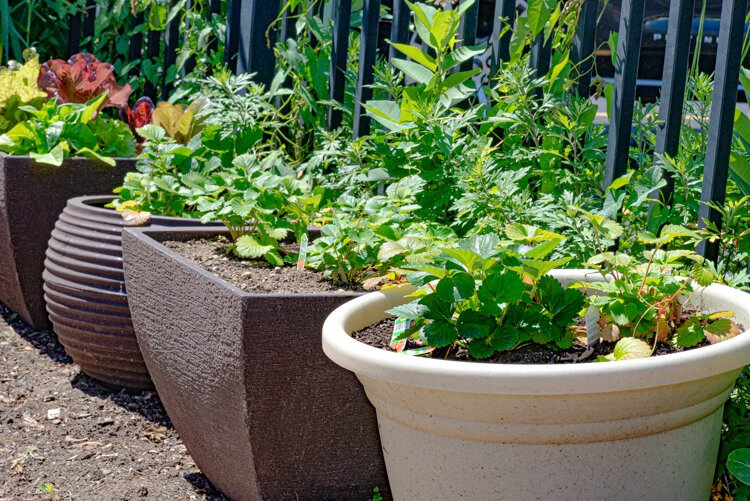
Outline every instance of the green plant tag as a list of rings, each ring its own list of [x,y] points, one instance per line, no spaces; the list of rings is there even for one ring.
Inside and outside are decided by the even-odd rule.
[[[602,330],[599,323],[600,317],[600,313],[597,307],[592,305],[587,310],[585,314],[585,321],[587,337],[587,346],[591,347],[597,344],[600,338]]]
[[[402,352],[406,345],[407,339],[400,339],[401,335],[408,330],[411,326],[412,322],[411,320],[399,317],[395,320],[392,336],[390,342],[390,347],[394,349],[397,352]]]
[[[400,353],[404,355],[417,356],[431,353],[436,348],[432,347],[421,347],[402,351]]]
[[[304,234],[300,240],[300,246],[297,264],[297,270],[301,271],[304,270],[307,255],[309,239],[308,241],[308,235]]]

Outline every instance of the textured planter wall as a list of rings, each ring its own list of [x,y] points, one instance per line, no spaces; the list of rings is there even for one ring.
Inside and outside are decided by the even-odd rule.
[[[85,373],[109,385],[134,389],[149,389],[153,387],[136,340],[128,306],[128,300],[124,282],[122,258],[122,231],[124,224],[120,213],[102,207],[113,199],[110,195],[94,197],[80,197],[69,200],[52,232],[46,255],[44,275],[44,289],[48,312],[54,330],[68,353]],[[150,225],[173,225],[198,226],[201,222],[194,220],[153,216]]]
[[[135,169],[135,159],[121,159],[114,168],[89,159],[78,158],[66,159],[61,167],[39,164],[27,157],[11,157],[0,154],[0,300],[34,328],[40,330],[50,327],[44,303],[42,277],[47,242],[56,221],[68,199],[77,196],[107,193],[121,184],[126,173]]]
[[[123,233],[125,269],[130,305],[139,345],[164,406],[194,460],[212,482],[234,500],[369,499],[375,485],[388,496],[388,487],[374,412],[355,376],[328,361],[321,350],[320,331],[328,312],[358,294],[250,294],[235,288],[158,243],[166,239],[188,239],[215,232],[153,229],[128,229]]]

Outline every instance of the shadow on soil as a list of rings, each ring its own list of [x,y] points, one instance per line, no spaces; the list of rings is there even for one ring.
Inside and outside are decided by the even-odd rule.
[[[0,316],[5,323],[11,327],[18,336],[25,340],[41,354],[45,355],[57,363],[64,364],[73,364],[72,360],[65,352],[53,331],[35,331],[3,304],[0,302]]]
[[[148,391],[130,392],[105,386],[80,371],[71,381],[71,386],[90,396],[110,401],[128,411],[139,415],[151,422],[172,429],[172,424],[156,392]],[[60,364],[73,364],[72,360],[67,354],[53,331],[35,331],[4,305],[0,302],[0,317],[16,334],[27,342],[41,354]],[[229,501],[202,473],[191,473],[184,475],[184,478],[205,501]]]
[[[193,473],[184,475],[185,480],[189,482],[195,490],[197,494],[204,496],[206,501],[229,501],[220,491],[216,489],[204,475],[199,473]]]

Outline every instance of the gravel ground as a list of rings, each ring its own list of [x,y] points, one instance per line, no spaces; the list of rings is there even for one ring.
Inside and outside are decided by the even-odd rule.
[[[34,332],[0,303],[0,501],[35,500],[82,500],[111,501],[143,499],[226,500],[198,470],[172,426],[157,395],[152,392],[129,393],[108,389],[83,374],[67,356],[53,332]]]

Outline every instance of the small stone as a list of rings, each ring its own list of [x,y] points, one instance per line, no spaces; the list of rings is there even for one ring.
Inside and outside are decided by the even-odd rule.
[[[50,420],[55,420],[61,417],[61,409],[57,408],[52,408],[54,409],[49,409],[47,412],[47,419]]]

